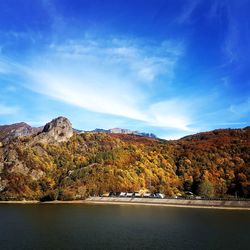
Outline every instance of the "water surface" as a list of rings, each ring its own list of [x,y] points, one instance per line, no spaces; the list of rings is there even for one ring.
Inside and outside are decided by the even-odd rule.
[[[0,249],[118,249],[175,249],[179,250],[184,249],[250,249],[250,211],[224,210],[181,208],[159,207],[124,205],[98,205],[76,204],[30,204],[26,205],[4,204],[0,204]]]

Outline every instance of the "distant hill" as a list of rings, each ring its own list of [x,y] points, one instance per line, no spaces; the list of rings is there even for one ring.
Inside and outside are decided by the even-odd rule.
[[[101,132],[106,133],[123,134],[131,134],[140,136],[144,136],[148,137],[157,138],[153,133],[148,133],[136,131],[131,130],[127,129],[117,128],[107,129],[109,130],[101,129],[98,128],[96,129],[88,132],[96,132],[100,133]]]
[[[4,125],[0,126],[0,141],[8,141],[14,138],[21,136],[27,136],[35,134],[41,131],[42,131],[43,128],[34,128],[27,124],[23,122],[19,122],[21,123],[10,124],[12,125]]]
[[[192,135],[186,136],[180,139],[181,140],[212,140],[212,139],[216,140],[225,138],[229,137],[231,138],[236,137],[234,138],[245,137],[249,137],[250,130],[250,126],[240,129],[218,129],[211,131],[207,132],[203,132]]]
[[[100,195],[106,192],[131,192],[143,189],[148,189],[152,192],[161,192],[169,196],[185,196],[191,194],[212,198],[241,197],[250,198],[250,126],[243,129],[221,129],[184,137],[179,140],[169,141],[132,133],[118,129],[107,131],[100,130],[92,132],[81,132],[73,130],[70,121],[64,117],[58,117],[37,130],[24,123],[0,126],[0,200],[40,199],[45,200],[62,199],[60,200],[82,199],[89,195]]]

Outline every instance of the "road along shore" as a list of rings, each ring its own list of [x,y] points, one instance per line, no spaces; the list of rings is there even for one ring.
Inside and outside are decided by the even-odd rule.
[[[134,205],[155,206],[175,207],[192,208],[220,209],[241,210],[250,210],[250,200],[248,201],[244,200],[240,201],[216,200],[196,200],[174,199],[166,199],[144,198],[130,198],[108,197],[89,197],[88,199],[82,200],[62,201],[58,200],[52,201],[42,202],[34,200],[10,201],[0,201],[0,204],[95,204],[106,205],[104,204],[113,205]]]
[[[213,200],[195,200],[173,199],[166,199],[144,198],[130,198],[108,197],[90,197],[85,200],[85,203],[104,204],[115,204],[138,205],[161,206],[178,207],[201,208],[225,209],[248,210],[250,211],[250,201],[235,201]]]

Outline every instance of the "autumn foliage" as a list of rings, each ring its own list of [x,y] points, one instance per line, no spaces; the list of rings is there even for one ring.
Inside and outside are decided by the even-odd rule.
[[[60,199],[68,200],[75,199],[82,199],[90,195],[100,195],[106,192],[136,191],[147,188],[153,192],[162,192],[171,197],[178,195],[185,196],[188,191],[203,197],[241,197],[250,198],[250,128],[234,130],[218,130],[187,137],[176,141],[168,141],[132,135],[97,133],[88,133],[76,134],[67,142],[56,144],[44,144],[38,143],[32,146],[27,146],[29,139],[17,139],[5,148],[0,149],[0,155],[2,159],[3,169],[0,175],[2,180],[7,180],[8,184],[0,193],[0,199],[43,199],[47,200]],[[8,159],[4,158],[4,150],[8,150]],[[18,161],[21,167],[16,167]]]

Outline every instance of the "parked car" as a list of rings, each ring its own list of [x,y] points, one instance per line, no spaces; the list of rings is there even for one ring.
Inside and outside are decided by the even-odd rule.
[[[143,196],[145,198],[150,198],[151,197],[151,193],[144,193]]]
[[[127,197],[132,197],[133,195],[133,193],[132,192],[128,192],[126,196]]]
[[[109,197],[116,197],[116,193],[114,192],[110,192],[109,195]]]
[[[156,198],[160,198],[161,199],[165,198],[165,195],[161,193],[156,193],[155,196]]]
[[[134,192],[133,195],[134,198],[141,198],[143,196],[138,192]]]
[[[126,197],[127,193],[125,192],[121,192],[119,196],[120,197]]]

